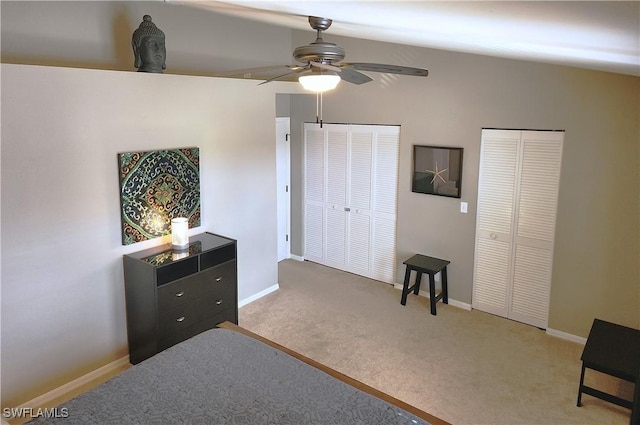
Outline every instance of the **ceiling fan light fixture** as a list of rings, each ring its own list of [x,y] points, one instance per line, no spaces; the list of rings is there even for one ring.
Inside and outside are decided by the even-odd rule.
[[[341,79],[336,73],[321,73],[323,74],[304,75],[300,76],[298,80],[305,90],[314,91],[312,92],[321,93],[333,89],[337,86]]]

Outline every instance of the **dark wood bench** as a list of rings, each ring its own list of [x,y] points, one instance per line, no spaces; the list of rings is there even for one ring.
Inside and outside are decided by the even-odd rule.
[[[582,356],[582,368],[577,403],[580,408],[583,393],[593,396],[617,405],[631,409],[631,425],[640,425],[640,330],[635,329],[604,321],[599,319],[594,319]],[[585,385],[584,386],[585,369],[590,369],[634,383],[635,387],[633,401],[630,401]]]

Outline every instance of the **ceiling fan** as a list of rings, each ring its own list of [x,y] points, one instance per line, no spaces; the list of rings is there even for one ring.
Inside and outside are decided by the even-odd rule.
[[[322,32],[328,29],[332,23],[332,19],[310,16],[308,20],[311,27],[317,31],[316,41],[308,45],[297,47],[293,52],[293,58],[302,65],[289,65],[254,69],[234,72],[234,74],[243,73],[244,78],[251,78],[252,74],[258,74],[262,71],[272,71],[280,70],[284,73],[268,79],[259,84],[263,84],[275,81],[293,81],[298,80],[305,88],[318,93],[335,88],[340,80],[359,85],[372,81],[372,78],[359,71],[385,73],[424,77],[428,76],[428,70],[424,69],[376,63],[357,63],[341,62],[345,57],[345,50],[333,43],[326,42],[322,38]]]

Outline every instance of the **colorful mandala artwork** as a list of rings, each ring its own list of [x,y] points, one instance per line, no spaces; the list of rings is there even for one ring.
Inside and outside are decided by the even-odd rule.
[[[118,154],[121,201],[122,231],[122,244],[126,245],[170,234],[171,230],[171,219],[177,217],[187,217],[189,221],[189,228],[200,226],[201,213],[200,204],[199,147],[143,152],[130,152]]]

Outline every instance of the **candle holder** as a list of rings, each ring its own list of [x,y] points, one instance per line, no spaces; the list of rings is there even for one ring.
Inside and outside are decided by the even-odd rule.
[[[188,219],[184,217],[176,217],[171,220],[172,249],[178,251],[182,251],[188,249],[189,245],[188,228]]]

